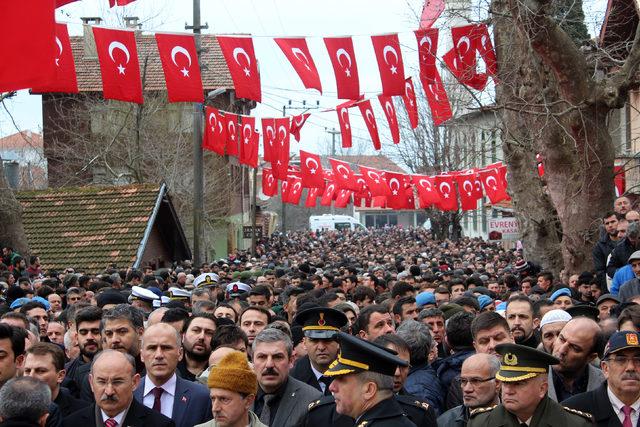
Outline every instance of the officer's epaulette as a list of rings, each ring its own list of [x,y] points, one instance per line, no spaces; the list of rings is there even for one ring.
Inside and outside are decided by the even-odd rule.
[[[478,408],[476,408],[470,411],[470,417],[493,410],[497,405],[493,405],[493,406]]]
[[[590,414],[586,412],[584,412],[571,408],[564,406],[563,407],[564,409],[569,412],[583,417],[589,420],[589,421],[593,421],[593,416]]]
[[[368,421],[364,420],[366,421],[361,421],[363,422],[359,423],[357,427],[365,427],[368,423]]]
[[[426,412],[429,408],[429,404],[427,402],[415,399],[415,396],[400,395],[396,395],[396,399],[399,403],[407,405],[411,405],[422,409]]]
[[[312,402],[308,405],[308,409],[309,411],[316,408],[324,405],[329,404],[335,403],[334,397],[330,396],[324,396],[319,399]]]

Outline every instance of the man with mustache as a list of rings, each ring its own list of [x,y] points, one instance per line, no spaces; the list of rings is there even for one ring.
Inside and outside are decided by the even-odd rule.
[[[205,313],[202,313],[191,316],[186,322],[183,337],[183,342],[184,356],[177,366],[178,372],[181,377],[190,381],[195,381],[202,372],[207,369],[209,357],[212,351],[211,344],[212,339],[217,327],[216,319],[213,315]]]
[[[598,427],[615,426],[637,426],[640,414],[640,333],[627,331],[621,331],[613,334],[610,338],[606,347],[604,356],[600,365],[607,381],[596,389],[576,395],[563,402],[562,404],[581,411],[589,411],[593,416]]]
[[[133,392],[140,382],[140,375],[136,373],[136,361],[130,354],[114,350],[105,350],[95,356],[89,377],[95,403],[64,418],[63,427],[75,427],[79,426],[88,427],[150,426],[159,427],[175,427],[174,421],[144,406],[133,398]]]
[[[262,423],[271,427],[280,427],[296,425],[299,419],[306,413],[308,404],[322,396],[320,391],[294,378],[289,375],[293,345],[290,338],[283,332],[274,328],[267,328],[256,336],[253,342],[253,362],[259,386],[253,406],[253,411],[259,418]]]
[[[534,318],[533,304],[528,297],[522,295],[518,295],[509,299],[506,311],[506,318],[512,335],[516,343],[527,346],[535,349],[539,344],[534,332],[538,325],[540,319]]]
[[[79,392],[78,387],[85,382],[89,372],[91,362],[96,354],[102,349],[101,329],[100,326],[103,313],[103,310],[95,306],[89,306],[78,311],[75,316],[75,321],[78,345],[80,354],[77,358],[69,362],[65,365],[66,377],[63,385],[68,387],[73,392]]]

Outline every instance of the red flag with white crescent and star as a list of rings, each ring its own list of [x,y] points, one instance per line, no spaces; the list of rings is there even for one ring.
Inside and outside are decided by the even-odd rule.
[[[408,195],[406,189],[406,175],[401,173],[385,172],[385,178],[390,191],[390,192],[387,196],[387,207],[395,210],[408,208]]]
[[[135,32],[131,30],[122,30],[93,27],[93,31],[101,72],[104,98],[142,104],[143,100],[140,70],[135,37]]]
[[[300,150],[300,167],[303,186],[307,188],[324,188],[324,179],[320,156],[316,154]]]
[[[277,185],[277,181],[273,175],[272,170],[268,168],[262,168],[262,192],[265,196],[270,197],[277,195],[277,191],[278,189]]]
[[[329,158],[329,161],[332,167],[334,175],[334,179],[336,184],[339,188],[343,188],[353,190],[358,190],[357,184],[355,179],[353,170],[350,167],[348,163],[340,160]]]
[[[371,37],[372,42],[378,65],[380,75],[382,83],[383,95],[388,96],[403,96],[405,79],[403,62],[398,35],[396,34],[389,35],[379,35]]]
[[[222,156],[225,154],[226,140],[226,124],[225,120],[218,110],[212,107],[207,106],[205,109],[205,131],[203,148],[213,151]]]
[[[432,82],[439,73],[436,66],[436,59],[438,44],[438,37],[439,33],[437,28],[428,28],[430,29],[418,30],[414,32],[418,45],[418,52],[420,71],[419,73],[421,81],[427,80],[427,81]]]
[[[290,127],[290,131],[291,135],[293,135],[297,142],[300,142],[300,132],[303,126],[306,122],[310,115],[308,112],[303,114],[297,115],[292,117]]]
[[[434,179],[435,188],[440,197],[439,209],[446,211],[453,211],[458,209],[458,205],[454,180],[454,176],[450,175],[437,175]]]
[[[274,119],[276,135],[274,147],[273,156],[271,163],[274,175],[278,179],[285,180],[287,176],[290,157],[289,149],[290,150],[290,117],[284,117]]]
[[[274,157],[276,138],[275,119],[271,118],[264,118],[261,120],[262,126],[263,150],[263,155],[264,161],[268,162],[272,162]]]
[[[226,155],[238,157],[239,153],[239,147],[238,138],[239,130],[238,119],[238,115],[230,113],[225,112],[224,118],[225,122],[226,134]]]
[[[310,207],[308,208],[316,207],[317,203],[317,199],[321,194],[323,191],[323,189],[317,188],[309,188],[307,191],[307,195],[305,203],[305,207]]]
[[[217,39],[231,75],[236,93],[236,98],[243,98],[261,102],[261,93],[260,78],[257,61],[254,50],[253,41],[251,37],[234,37],[218,36]]]
[[[486,168],[480,170],[479,174],[487,196],[492,204],[495,204],[501,201],[509,199],[506,191],[506,187],[500,173],[500,168]]]
[[[275,38],[274,40],[283,52],[295,70],[307,89],[316,89],[322,94],[322,89],[318,71],[308,48],[305,38]]]
[[[477,203],[478,199],[475,187],[475,173],[471,172],[463,173],[454,176],[457,183],[459,198],[460,196],[460,205],[462,210],[465,211],[473,210],[477,209]]]
[[[358,103],[358,107],[361,113],[372,140],[373,144],[375,150],[381,150],[381,145],[378,130],[374,114],[372,108],[370,100],[366,100]]]
[[[341,133],[341,144],[343,148],[348,148],[352,147],[352,137],[350,121],[348,107],[343,104],[336,106],[336,111],[338,115],[338,119]]]
[[[419,198],[419,206],[421,209],[425,209],[435,205],[435,206],[439,206],[439,196],[434,187],[434,178],[426,175],[412,175],[411,179],[417,191]]]
[[[349,203],[351,201],[351,197],[354,192],[352,190],[346,189],[345,190],[344,188],[339,190],[335,200],[335,207],[338,208],[346,208],[346,207]]]
[[[334,70],[337,87],[337,94],[339,99],[350,99],[355,100],[360,97],[359,79],[357,66],[353,44],[351,37],[345,37],[341,38],[323,38]]]
[[[417,102],[415,92],[415,88],[412,81],[411,76],[405,80],[405,86],[404,93],[402,97],[405,107],[407,111],[411,127],[413,130],[417,127],[419,119],[418,113]]]
[[[253,168],[257,168],[258,164],[259,135],[255,130],[255,125],[256,121],[255,117],[242,116],[242,122],[240,130],[240,148],[239,163],[244,164]]]
[[[336,182],[328,182],[323,193],[322,192],[321,203],[320,201],[321,206],[330,206],[332,202],[335,198],[337,194],[337,187],[335,183]]]
[[[444,10],[445,8],[445,0],[426,0],[423,8],[420,20],[420,28],[430,28],[435,22]]]
[[[289,174],[286,181],[284,181],[283,184],[286,182],[287,186],[286,192],[283,191],[283,202],[289,204],[298,205],[302,195],[303,191],[302,181],[300,177],[295,174]]]
[[[32,92],[37,93],[48,93],[52,92],[67,93],[78,93],[77,79],[76,74],[74,59],[72,54],[70,41],[66,24],[55,23],[55,35],[56,49],[54,77],[47,84],[37,85],[32,88]]]
[[[372,168],[363,166],[359,166],[360,171],[365,182],[367,186],[373,197],[382,197],[386,196],[390,194],[390,190],[384,177],[382,171]]]
[[[392,98],[383,95],[379,95],[378,98],[387,120],[394,145],[400,143],[399,127],[395,107],[393,104]]]
[[[423,86],[426,97],[431,110],[433,122],[436,126],[446,121],[452,117],[452,112],[448,97],[439,73],[433,83],[422,81]]]
[[[487,24],[475,24],[472,32],[476,47],[480,55],[484,60],[487,72],[495,78],[497,71],[497,61],[495,51],[489,34]]]
[[[166,34],[156,33],[155,36],[161,62],[165,78],[169,102],[195,102],[202,103],[204,100],[204,95],[199,64],[194,37],[193,35],[186,35]]]

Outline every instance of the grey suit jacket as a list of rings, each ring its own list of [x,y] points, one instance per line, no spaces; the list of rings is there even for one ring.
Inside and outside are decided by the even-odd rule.
[[[588,366],[588,376],[587,391],[596,390],[605,380],[604,375],[601,370],[590,364]],[[551,370],[549,370],[548,379],[548,397],[557,402],[558,400],[554,384]]]
[[[177,376],[176,388],[173,407],[172,418],[175,422],[176,427],[193,427],[194,425],[203,423],[213,418],[210,398],[208,388],[199,383],[195,383]],[[140,381],[139,387],[134,391],[134,398],[142,404],[146,377]]]
[[[306,413],[308,409],[308,405],[312,402],[322,397],[322,393],[313,387],[289,376],[287,385],[281,398],[273,423],[270,424],[269,427],[288,427],[297,425],[299,421]]]

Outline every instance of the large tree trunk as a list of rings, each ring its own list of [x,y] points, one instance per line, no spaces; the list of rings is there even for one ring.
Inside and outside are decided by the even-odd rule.
[[[0,245],[13,247],[15,251],[24,256],[28,255],[29,249],[27,239],[24,230],[22,220],[22,209],[7,181],[5,177],[2,161],[0,158],[0,219]]]

